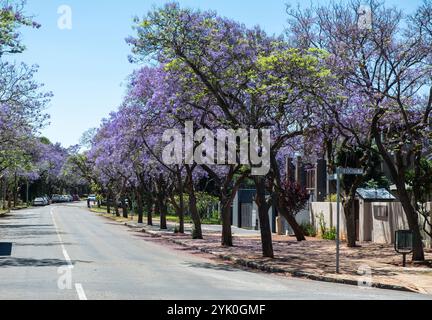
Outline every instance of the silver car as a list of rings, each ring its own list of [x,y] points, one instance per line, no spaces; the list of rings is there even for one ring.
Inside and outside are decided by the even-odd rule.
[[[46,206],[47,204],[45,199],[43,198],[36,198],[33,202],[33,206]]]

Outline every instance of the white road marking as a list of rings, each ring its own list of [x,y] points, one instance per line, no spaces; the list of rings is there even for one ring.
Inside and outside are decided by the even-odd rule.
[[[64,245],[64,243],[60,233],[60,230],[55,219],[54,214],[54,210],[53,207],[50,211],[51,216],[59,239],[63,255],[64,255],[66,261],[69,268],[73,269],[74,267],[74,266],[66,249]]]
[[[50,212],[54,226],[55,226],[56,232],[61,246],[62,252],[67,263],[67,267],[71,269],[75,268],[74,267],[73,263],[67,251],[60,233],[60,230],[54,216],[54,208],[51,208]],[[82,284],[77,283],[76,282],[75,287],[79,300],[88,300],[87,298],[84,290]]]
[[[82,284],[77,283],[76,285],[75,283],[75,286],[79,299],[83,301],[88,300],[84,291]]]

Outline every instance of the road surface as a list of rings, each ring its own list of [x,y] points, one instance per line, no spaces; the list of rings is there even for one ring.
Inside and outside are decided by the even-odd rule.
[[[212,300],[325,299],[428,299],[432,297],[402,292],[373,289],[361,289],[354,286],[348,286],[281,277],[242,270],[146,241],[139,233],[91,213],[85,208],[85,204],[59,205],[16,212],[9,216],[0,218],[0,242],[13,242],[12,257],[0,257],[0,300],[16,299],[23,300],[94,300],[113,299],[179,300],[199,299]]]

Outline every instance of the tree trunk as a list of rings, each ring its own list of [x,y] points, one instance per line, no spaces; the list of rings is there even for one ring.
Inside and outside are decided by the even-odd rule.
[[[179,232],[180,234],[184,234],[185,232],[185,209],[184,196],[183,191],[179,196],[179,202],[180,200],[178,216],[179,216]]]
[[[179,218],[179,233],[184,235],[185,231],[185,226],[184,228],[185,220],[185,211],[184,192],[184,188],[183,179],[181,173],[178,169],[177,174],[177,183],[178,183],[177,187],[179,194],[179,206],[177,214],[178,214]]]
[[[11,210],[12,208],[12,197],[11,192],[8,192],[8,210]]]
[[[110,214],[111,214],[111,198],[112,196],[111,191],[108,191],[107,196],[107,213]]]
[[[296,237],[297,241],[306,241],[306,240],[303,229],[301,228],[296,219],[292,214],[288,212],[287,207],[284,200],[279,194],[277,191],[273,191],[278,194],[276,196],[277,200],[276,201],[278,208],[279,215],[285,218],[293,230]]]
[[[399,197],[404,210],[406,215],[410,230],[413,232],[413,261],[421,262],[425,261],[424,248],[422,237],[420,229],[419,219],[419,215],[413,206],[407,193],[405,192],[400,192]]]
[[[123,218],[128,219],[128,207],[126,203],[125,198],[122,198],[121,202],[122,206],[122,208]]]
[[[167,207],[162,195],[161,197],[160,193],[158,196],[158,206],[160,218],[160,228],[161,230],[165,230],[168,229],[167,226],[167,217],[166,219],[167,211]]]
[[[408,221],[409,227],[412,232],[414,237],[413,242],[413,260],[421,262],[425,260],[424,250],[419,223],[419,215],[412,204],[411,199],[406,189],[405,165],[401,159],[401,151],[396,152],[397,162],[396,166],[391,155],[386,149],[383,143],[378,126],[378,121],[383,113],[383,111],[379,111],[375,116],[372,124],[373,126],[372,133],[374,136],[378,149],[388,168],[393,179],[396,184],[398,191],[399,199],[401,203]]]
[[[229,200],[229,199],[224,196],[223,196],[221,200],[221,209],[222,231],[222,246],[227,247],[233,247],[232,227],[231,216],[231,204]]]
[[[146,206],[147,208],[147,223],[149,226],[153,226],[153,206],[154,208],[153,202],[150,198],[149,200],[148,198]]]
[[[192,233],[193,239],[203,239],[202,229],[201,224],[201,219],[197,209],[197,201],[195,192],[195,188],[193,182],[192,171],[189,166],[188,168],[187,166],[188,178],[188,182],[189,204],[189,208],[194,226],[193,235]]]
[[[347,245],[349,248],[353,248],[357,247],[357,235],[356,220],[355,207],[354,209],[355,202],[355,198],[354,200],[351,196],[344,202],[343,207],[346,221],[347,235]]]
[[[189,210],[190,210],[194,226],[193,235],[193,239],[203,239],[202,229],[200,216],[197,209],[197,201],[193,186],[189,188],[193,189],[189,191]]]
[[[274,258],[274,254],[272,240],[272,234],[270,225],[269,212],[270,207],[267,202],[266,193],[265,178],[261,177],[256,177],[254,178],[257,191],[256,198],[256,203],[258,207],[258,211],[260,224],[261,236],[263,256],[269,258]]]
[[[162,207],[162,209],[160,217],[160,229],[162,230],[166,230],[168,229],[167,224],[167,208],[166,204],[163,204]]]
[[[275,173],[275,181],[278,187],[273,191],[273,195],[276,199],[275,203],[277,204],[279,214],[286,219],[289,224],[293,230],[298,241],[304,241],[306,240],[304,232],[298,223],[294,215],[291,214],[287,209],[288,206],[286,205],[285,200],[280,194],[277,188],[281,189],[281,185],[282,183],[279,166],[274,155],[272,157],[272,166]]]
[[[144,210],[143,199],[140,191],[139,190],[136,192],[137,210],[138,218],[138,222],[139,224],[143,224],[144,216]]]
[[[114,205],[115,215],[118,217],[120,217],[120,214],[118,205],[118,201],[116,198],[114,201]]]
[[[3,203],[2,204],[3,208],[1,209],[5,210],[7,209],[6,202],[7,194],[7,190],[6,179],[3,179],[2,182],[2,199]]]
[[[17,178],[17,174],[15,173],[14,181],[13,198],[14,207],[17,208],[18,206],[18,191]]]

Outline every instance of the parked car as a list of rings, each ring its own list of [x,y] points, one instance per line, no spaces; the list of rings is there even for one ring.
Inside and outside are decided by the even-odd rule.
[[[51,201],[52,199],[52,203],[61,203],[62,201],[62,199],[60,195],[53,195]]]
[[[46,199],[45,199],[41,197],[42,198],[36,198],[33,202],[33,206],[37,207],[38,206],[46,206],[47,204],[47,203]]]
[[[109,200],[103,200],[101,203],[102,206],[107,206],[108,204],[112,207],[114,207],[115,201],[111,199]],[[117,200],[117,205],[118,207],[122,207],[122,203],[120,199],[118,202]],[[125,199],[125,202],[126,206],[129,206],[129,200],[127,199]]]
[[[96,195],[89,195],[88,200],[92,202],[96,202],[97,200],[97,199]]]
[[[72,197],[74,202],[79,202],[80,200],[80,199],[79,195],[73,195]]]
[[[50,204],[50,201],[48,197],[45,196],[41,198],[44,200],[44,205],[46,206]]]

